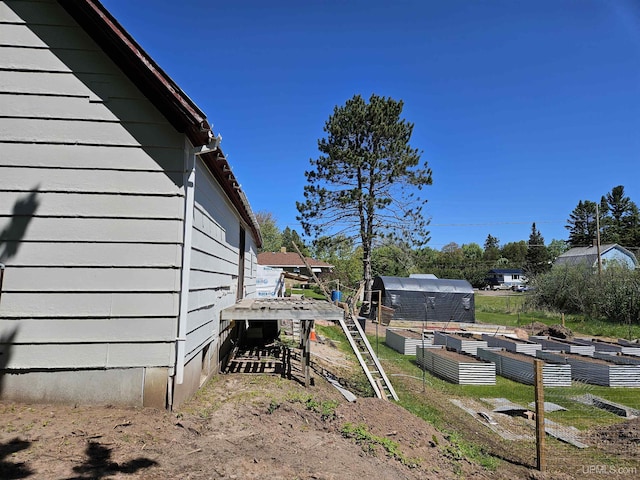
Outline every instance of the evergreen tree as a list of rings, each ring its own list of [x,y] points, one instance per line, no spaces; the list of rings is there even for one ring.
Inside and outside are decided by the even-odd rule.
[[[285,247],[288,252],[297,252],[293,244],[295,243],[298,248],[302,254],[306,257],[310,256],[310,251],[308,246],[304,243],[302,239],[296,231],[286,227],[282,233],[282,247]]]
[[[544,243],[544,239],[534,222],[532,225],[531,233],[529,238],[527,252],[525,260],[525,271],[528,277],[533,277],[550,269],[549,260],[549,255],[546,247]]]
[[[634,203],[630,208],[628,214],[623,218],[624,226],[624,234],[621,240],[623,246],[636,250],[640,249],[640,212],[637,206]]]
[[[597,226],[596,217],[596,203],[588,200],[584,201],[580,200],[577,206],[571,213],[565,227],[569,232],[569,237],[568,242],[571,247],[587,246],[591,245],[596,236],[596,230]]]
[[[600,243],[617,243],[625,247],[632,249],[640,247],[640,214],[637,205],[625,194],[623,185],[615,186],[609,193],[601,197],[599,205],[591,201],[580,201],[571,214],[565,227],[569,232],[569,247],[586,246],[592,245],[597,236],[596,209],[599,213],[600,235]]]
[[[373,94],[367,103],[360,95],[356,95],[342,106],[336,106],[324,127],[327,136],[318,141],[319,157],[310,161],[312,169],[305,172],[307,184],[304,188],[305,202],[297,202],[298,216],[306,235],[316,236],[328,231],[337,231],[360,241],[363,251],[363,274],[367,302],[371,301],[372,273],[372,251],[375,239],[389,235],[414,244],[426,243],[429,239],[426,228],[428,221],[423,218],[422,207],[426,201],[420,198],[417,191],[432,183],[432,173],[426,163],[420,164],[420,152],[409,145],[414,125],[401,118],[403,102]]]
[[[500,257],[499,239],[489,234],[486,239],[484,245],[484,261],[493,263],[498,260]]]
[[[613,188],[612,191],[602,198],[602,207],[604,217],[602,223],[602,243],[617,243],[624,246],[634,247],[638,246],[636,242],[636,235],[638,223],[640,223],[638,216],[638,209],[636,205],[624,192],[624,187],[621,185]]]

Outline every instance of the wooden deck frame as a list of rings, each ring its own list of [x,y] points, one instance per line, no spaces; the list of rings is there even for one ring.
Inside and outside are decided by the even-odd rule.
[[[246,321],[277,321],[287,319],[299,320],[301,324],[302,366],[304,372],[306,388],[310,385],[310,355],[311,349],[310,334],[316,320],[338,321],[343,319],[344,310],[328,302],[308,299],[294,300],[287,298],[271,298],[267,299],[245,299],[221,311],[221,320]]]

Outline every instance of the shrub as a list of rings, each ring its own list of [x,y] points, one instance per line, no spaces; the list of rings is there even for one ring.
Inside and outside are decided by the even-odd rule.
[[[549,272],[539,275],[531,280],[535,288],[531,297],[535,306],[541,308],[549,308],[560,312],[572,314],[580,314],[593,318],[599,318],[618,323],[638,323],[640,319],[640,272],[630,270],[621,266],[609,264],[600,275],[591,268],[586,266],[556,266]]]

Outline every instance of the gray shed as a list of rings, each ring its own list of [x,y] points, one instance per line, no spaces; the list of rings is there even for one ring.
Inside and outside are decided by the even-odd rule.
[[[377,300],[375,291],[381,291],[382,305],[394,309],[393,320],[430,321],[438,321],[445,322],[450,321],[471,323],[475,322],[474,290],[467,280],[427,278],[414,278],[383,276],[379,276],[374,279],[373,288],[374,292],[373,299]]]

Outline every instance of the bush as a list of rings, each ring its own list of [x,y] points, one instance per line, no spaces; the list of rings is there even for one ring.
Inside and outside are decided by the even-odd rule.
[[[553,309],[564,313],[584,315],[591,318],[598,318],[617,323],[640,323],[640,273],[614,264],[609,264],[600,276],[592,268],[585,266],[556,266],[549,272],[536,276],[531,282],[535,288],[531,298],[536,307]]]

